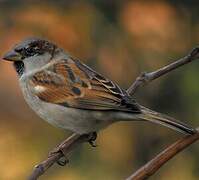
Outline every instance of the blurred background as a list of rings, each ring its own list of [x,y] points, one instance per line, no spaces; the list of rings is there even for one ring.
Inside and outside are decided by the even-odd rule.
[[[139,74],[144,71],[152,71],[169,63],[185,55],[194,47],[199,44],[199,14],[197,1],[174,0],[144,1],[116,0],[79,0],[75,1],[65,0],[48,0],[42,1],[32,0],[0,0],[0,57],[16,43],[27,37],[34,36],[44,37],[55,42],[73,55],[101,73],[116,82],[122,87],[127,89]],[[125,122],[115,124],[100,132],[97,140],[98,148],[91,148],[87,143],[80,147],[70,156],[70,164],[65,167],[54,166],[40,179],[57,180],[67,179],[74,180],[104,179],[111,180],[117,180],[124,179],[168,145],[178,139],[181,135],[169,129],[148,123],[140,122]],[[46,158],[49,151],[67,137],[70,133],[53,127],[39,118],[27,105],[24,101],[19,87],[16,74],[10,62],[0,61],[0,179],[5,180],[26,179],[35,165]],[[199,125],[199,62],[193,62],[163,77],[140,89],[135,95],[136,100],[144,105],[153,109],[170,115],[180,120],[195,126]],[[195,180],[199,178],[199,145],[196,143],[167,163],[152,179],[164,180],[168,179],[173,180]]]

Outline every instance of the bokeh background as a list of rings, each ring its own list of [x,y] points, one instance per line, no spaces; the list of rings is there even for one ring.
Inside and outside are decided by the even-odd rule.
[[[59,0],[55,1],[19,0],[0,0],[0,57],[21,39],[32,36],[40,36],[54,41],[69,52],[109,78],[116,82],[124,88],[128,88],[138,75],[144,71],[152,71],[173,61],[185,55],[194,47],[199,44],[199,14],[197,1],[162,0],[156,1],[102,0],[85,0],[69,1]],[[56,180],[68,179],[73,180],[105,179],[110,180],[118,180],[126,178],[134,171],[171,143],[179,138],[180,134],[160,126],[142,122],[125,122],[113,125],[102,131],[97,140],[98,148],[92,148],[87,144],[80,147],[70,156],[70,164],[66,167],[60,167],[56,165],[47,172],[41,179]],[[0,179],[5,180],[26,179],[31,172],[34,165],[45,159],[49,151],[71,133],[56,128],[43,121],[31,111],[24,101],[17,80],[17,76],[10,63],[1,61],[0,66]],[[199,62],[194,62],[165,76],[140,89],[135,95],[138,102],[157,111],[165,113],[195,126],[199,125]],[[193,180],[199,179],[199,145],[196,143],[177,156],[164,166],[152,179],[164,180],[168,179]]]

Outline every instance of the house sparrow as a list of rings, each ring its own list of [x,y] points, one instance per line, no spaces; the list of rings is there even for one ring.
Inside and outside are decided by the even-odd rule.
[[[75,58],[74,58],[56,45],[46,40],[35,38],[30,38],[23,41],[17,45],[2,58],[5,60],[13,61],[14,67],[18,74],[21,88],[25,99],[31,108],[42,118],[51,124],[64,129],[67,129],[79,134],[87,134],[98,131],[115,122],[121,121],[142,120],[160,124],[186,134],[191,134],[195,133],[195,129],[173,119],[165,115],[156,112],[142,106],[135,102],[125,90],[121,88],[115,83],[93,70]]]

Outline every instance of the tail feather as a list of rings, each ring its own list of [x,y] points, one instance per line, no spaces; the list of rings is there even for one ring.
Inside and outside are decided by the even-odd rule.
[[[185,134],[193,134],[197,132],[196,129],[193,128],[189,126],[184,123],[180,122],[176,120],[175,119],[163,114],[159,113],[156,112],[146,108],[142,106],[141,109],[142,114],[141,115],[141,119],[144,120],[148,121],[165,126],[177,131],[178,131]]]

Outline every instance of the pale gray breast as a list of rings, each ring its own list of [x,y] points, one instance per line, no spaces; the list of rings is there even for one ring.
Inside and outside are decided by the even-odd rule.
[[[66,107],[59,105],[54,104],[45,102],[41,100],[36,96],[34,95],[34,91],[29,83],[27,82],[28,78],[26,75],[22,75],[20,79],[20,85],[22,89],[23,94],[26,101],[29,105],[41,118],[45,120],[51,124],[61,128],[68,129],[74,132],[82,134],[94,131],[98,131],[99,129],[103,128],[116,121],[119,121],[125,119],[134,119],[131,113],[104,111],[99,111],[85,110],[73,108]],[[41,90],[39,86],[36,90]]]
[[[58,105],[44,102],[34,95],[30,85],[27,82],[27,78],[24,74],[20,79],[20,84],[25,99],[28,104],[41,118],[45,120],[51,124],[61,128],[68,129],[75,132],[80,133],[86,133],[100,129],[111,123],[113,122],[111,121],[107,121],[107,119],[105,119],[111,116],[104,112],[98,111],[91,111],[79,109],[72,108],[68,108],[63,106]],[[111,120],[113,120],[112,117]]]

